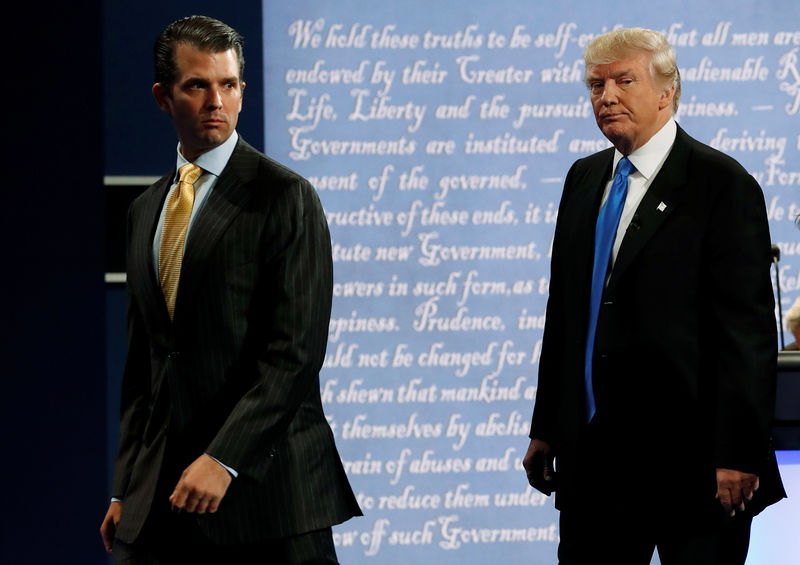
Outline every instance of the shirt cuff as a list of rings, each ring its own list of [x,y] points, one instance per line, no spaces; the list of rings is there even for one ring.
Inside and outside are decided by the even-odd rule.
[[[238,476],[238,472],[234,469],[226,465],[216,458],[208,454],[206,454],[228,471],[232,476],[232,477],[237,478]]]

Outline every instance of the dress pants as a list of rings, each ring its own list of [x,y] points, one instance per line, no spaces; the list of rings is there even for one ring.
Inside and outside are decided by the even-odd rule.
[[[298,535],[239,546],[218,546],[211,543],[202,533],[191,514],[181,513],[159,525],[157,530],[149,529],[132,545],[116,540],[113,547],[113,557],[115,565],[338,565],[331,528],[327,528]]]
[[[682,527],[679,515],[670,516],[671,523],[665,523],[663,516],[652,516],[658,512],[655,508],[649,516],[635,513],[625,516],[624,508],[618,508],[609,512],[599,509],[593,512],[582,510],[562,511],[560,518],[560,540],[558,552],[559,565],[594,565],[602,563],[612,563],[616,565],[649,565],[656,548],[662,565],[744,565],[747,554],[752,517],[745,512],[739,513],[732,519],[711,524],[706,528]]]
[[[560,504],[559,565],[595,565],[601,563],[620,565],[649,565],[654,551],[658,550],[662,565],[743,565],[747,554],[752,514],[746,509],[729,518],[715,497],[716,483],[713,467],[706,465],[700,476],[696,471],[706,456],[701,452],[686,452],[673,442],[652,440],[665,451],[672,450],[668,463],[647,444],[648,436],[637,438],[634,431],[615,421],[599,408],[596,416],[586,429],[580,445],[580,458],[574,466],[576,470],[565,498],[565,504]],[[619,438],[635,438],[623,451],[619,445]]]

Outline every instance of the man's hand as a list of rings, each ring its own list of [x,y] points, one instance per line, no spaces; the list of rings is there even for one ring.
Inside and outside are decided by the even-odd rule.
[[[541,440],[532,439],[530,443],[526,454],[523,460],[523,465],[526,471],[529,484],[546,495],[550,495],[556,487],[556,477],[553,462],[554,458],[549,443]]]
[[[200,514],[216,512],[232,480],[231,475],[222,465],[206,454],[203,454],[185,469],[169,499],[172,505],[173,510],[181,510]]]
[[[115,501],[110,503],[108,510],[102,523],[100,529],[101,536],[106,550],[108,554],[112,554],[113,542],[115,537],[117,526],[120,520],[122,506],[121,502]]]
[[[730,516],[734,516],[737,510],[743,511],[745,508],[745,503],[751,500],[755,492],[759,487],[759,479],[756,475],[729,469],[720,468],[716,469],[717,489],[716,499],[719,499],[724,509]]]

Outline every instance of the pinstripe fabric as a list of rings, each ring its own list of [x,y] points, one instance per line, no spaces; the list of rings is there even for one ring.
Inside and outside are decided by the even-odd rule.
[[[183,541],[179,545],[160,542],[128,544],[115,539],[113,552],[114,564],[119,565],[320,565],[339,565],[330,527],[294,536],[239,546],[217,546],[210,543],[190,524],[180,523],[181,518],[177,516],[178,523],[165,524],[160,536],[168,538],[178,537]]]
[[[203,451],[239,471],[216,514],[197,517],[199,526],[210,539],[219,544],[248,543],[330,527],[360,513],[337,452],[320,402],[318,374],[324,358],[331,303],[332,267],[327,224],[315,191],[302,177],[262,155],[241,140],[196,219],[185,246],[180,284],[172,324],[153,273],[152,241],[158,214],[168,188],[170,174],[159,180],[132,204],[129,214],[128,270],[128,319],[129,351],[123,383],[121,436],[112,494],[123,498],[123,515],[116,535],[124,542],[134,542],[152,506],[157,479],[172,480]]]

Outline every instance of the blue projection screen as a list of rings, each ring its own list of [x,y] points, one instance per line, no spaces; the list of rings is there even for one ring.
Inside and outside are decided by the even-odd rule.
[[[597,2],[469,1],[335,2],[299,0],[286,3],[264,2],[265,145],[267,153],[312,180],[321,196],[332,234],[335,274],[334,305],[320,391],[353,487],[366,515],[334,529],[342,563],[554,563],[559,528],[553,501],[528,487],[521,465],[535,393],[548,286],[550,245],[564,176],[574,160],[609,146],[595,125],[583,78],[582,48],[595,36],[616,27],[641,26],[663,31],[676,49],[684,86],[677,121],[693,136],[737,158],[763,186],[774,240],[783,253],[779,272],[784,310],[800,292],[800,238],[792,220],[800,211],[800,61],[800,4],[793,2],[674,2],[656,7],[640,2],[617,1],[612,14]]]

